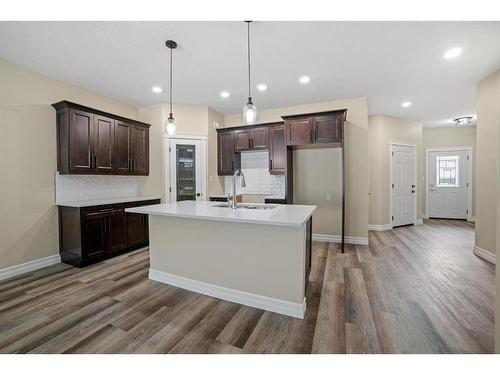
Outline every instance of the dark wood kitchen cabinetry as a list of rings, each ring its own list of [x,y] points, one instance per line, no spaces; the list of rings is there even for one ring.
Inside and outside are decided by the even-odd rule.
[[[125,208],[156,204],[160,203],[160,199],[85,207],[59,206],[59,213],[60,253],[62,262],[78,267],[82,267],[143,246],[148,245],[148,220],[146,215],[125,212]]]
[[[295,146],[319,144],[324,143],[329,144],[333,147],[341,147],[343,140],[343,129],[346,111],[344,110],[339,110],[302,115],[282,116],[285,122],[286,132],[286,141],[288,146]]]
[[[141,122],[104,112],[67,101],[62,101],[52,105],[56,110],[58,170],[61,174],[103,174],[126,175],[149,175],[149,125]]]
[[[218,131],[217,146],[217,162],[218,174],[219,176],[232,175],[236,169],[240,169],[240,163],[241,159],[240,155],[235,153],[234,132],[230,130],[226,131]]]
[[[236,152],[252,150],[267,149],[268,147],[268,127],[256,127],[258,128],[253,128],[238,130],[234,130],[234,140],[235,144],[234,149]]]
[[[287,159],[288,153],[287,151],[285,125],[277,125],[279,126],[269,127],[269,170],[270,174],[275,175],[281,175],[287,173]]]

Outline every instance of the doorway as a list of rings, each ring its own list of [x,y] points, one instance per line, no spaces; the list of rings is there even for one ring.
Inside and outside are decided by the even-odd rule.
[[[416,145],[399,143],[390,143],[390,221],[393,227],[407,225],[415,224],[416,220],[416,198],[417,194],[416,173]]]
[[[471,191],[472,147],[462,147],[451,149],[426,149],[427,160],[426,164],[427,186],[426,192],[427,214],[428,218],[467,219],[471,217]]]
[[[166,194],[169,198],[169,202],[173,202],[189,200],[204,200],[206,196],[206,140],[201,138],[169,138],[168,144],[169,183]]]

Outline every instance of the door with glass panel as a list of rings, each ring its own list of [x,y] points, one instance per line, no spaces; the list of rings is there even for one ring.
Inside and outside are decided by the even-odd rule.
[[[430,151],[428,164],[429,168],[429,211],[428,216],[436,218],[466,219],[468,215],[467,209],[468,189],[469,184],[468,177],[468,151]]]
[[[204,169],[204,156],[202,150],[202,145],[201,140],[193,139],[171,139],[169,148],[170,160],[170,186],[169,190],[171,202],[191,200],[199,200],[204,199],[204,187],[203,183]]]

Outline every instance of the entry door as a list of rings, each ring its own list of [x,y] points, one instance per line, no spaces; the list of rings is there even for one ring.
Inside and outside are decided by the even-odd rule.
[[[171,139],[169,148],[170,158],[170,202],[189,200],[204,200],[203,194],[204,162],[204,156],[202,152],[201,141],[194,139]]]
[[[416,187],[415,180],[415,167],[416,163],[415,156],[415,147],[398,145],[393,145],[391,157],[392,165],[392,225],[395,226],[414,224],[415,212]]]
[[[429,159],[428,163],[429,167],[429,217],[440,218],[466,219],[468,215],[467,210],[468,174],[468,160],[467,162],[468,151],[435,151],[429,152]]]

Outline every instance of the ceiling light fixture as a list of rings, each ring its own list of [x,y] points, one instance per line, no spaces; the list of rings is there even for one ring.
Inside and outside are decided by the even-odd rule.
[[[223,98],[228,98],[230,95],[231,94],[227,91],[222,91],[221,93],[220,91],[220,96]]]
[[[163,91],[161,87],[157,86],[153,86],[152,89],[153,92],[158,94],[161,93],[163,92],[161,91]]]
[[[299,82],[303,84],[306,84],[310,82],[310,77],[306,75],[299,77]]]
[[[456,118],[453,120],[457,126],[463,125],[467,125],[472,123],[472,121],[473,117],[471,116],[462,116],[464,117],[460,117]]]
[[[173,62],[172,57],[173,49],[177,49],[177,43],[172,40],[168,40],[164,43],[170,50],[170,75],[169,86],[170,90],[169,97],[169,103],[170,107],[169,116],[166,122],[165,127],[165,132],[169,135],[175,134],[176,128],[176,124],[173,116],[172,109],[172,80]]]
[[[248,64],[248,101],[243,108],[243,124],[255,124],[257,119],[257,107],[253,104],[251,94],[251,69],[250,46],[250,23],[253,21],[245,21],[247,24],[247,42]]]
[[[401,106],[406,108],[411,106],[413,104],[411,103],[412,102],[406,101],[402,103]]]
[[[448,60],[451,59],[453,59],[461,55],[461,54],[463,50],[461,47],[455,47],[446,51],[443,57]]]
[[[262,83],[257,85],[257,89],[262,92],[267,90],[267,85]]]

